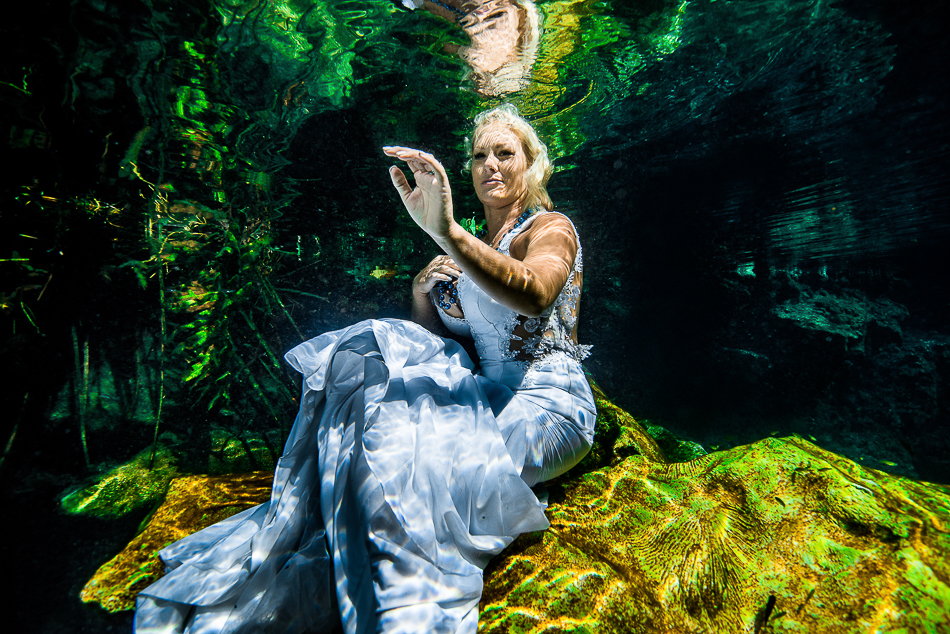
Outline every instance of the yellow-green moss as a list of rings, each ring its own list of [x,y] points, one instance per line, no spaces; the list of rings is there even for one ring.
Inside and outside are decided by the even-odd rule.
[[[161,445],[157,447],[153,463],[150,449],[143,450],[130,461],[109,471],[97,479],[95,483],[64,495],[61,501],[61,506],[66,513],[89,515],[101,517],[116,517],[160,501],[166,492],[169,483],[177,474],[174,456],[170,450]]]
[[[772,438],[680,463],[667,463],[631,417],[598,394],[601,416],[608,412],[615,434],[600,449],[603,466],[588,473],[569,474],[559,482],[564,489],[548,510],[550,530],[523,535],[487,567],[480,619],[481,634],[728,632],[935,632],[950,619],[950,489],[868,469],[798,438]],[[184,535],[269,498],[271,473],[262,472],[243,476],[193,477],[174,481],[168,498],[141,535],[95,575],[82,596],[111,610],[132,608],[135,594],[161,574],[155,552]],[[615,452],[617,438],[631,438],[635,454],[625,458]],[[766,621],[766,606],[773,595],[774,608]]]
[[[597,632],[748,632],[759,624],[759,632],[812,632],[931,631],[950,620],[950,565],[947,555],[950,544],[950,496],[946,487],[916,482],[862,467],[797,437],[765,440],[676,465],[651,462],[638,455],[580,478],[548,512],[552,526],[543,539],[521,548],[520,539],[487,571],[480,632],[487,633],[518,631],[533,634],[568,631],[563,606],[571,605],[570,620]],[[585,595],[582,600],[565,600],[565,591],[573,582]],[[604,584],[582,585],[593,574],[604,574]],[[769,620],[762,624],[770,594],[776,598]],[[530,593],[518,590],[524,582],[533,585]],[[530,627],[522,617],[531,614]]]

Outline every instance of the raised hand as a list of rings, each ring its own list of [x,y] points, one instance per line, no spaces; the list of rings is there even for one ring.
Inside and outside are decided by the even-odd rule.
[[[414,221],[434,239],[440,243],[449,236],[454,220],[451,191],[446,173],[441,163],[430,154],[406,147],[389,146],[382,148],[386,155],[402,160],[412,172],[415,182],[415,189],[410,185],[402,170],[395,166],[390,167],[389,171],[393,184]]]

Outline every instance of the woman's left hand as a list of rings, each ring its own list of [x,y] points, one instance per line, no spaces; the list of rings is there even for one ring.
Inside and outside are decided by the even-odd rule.
[[[412,219],[435,240],[440,243],[447,238],[454,223],[454,218],[451,191],[446,173],[441,163],[430,154],[406,147],[391,146],[382,148],[385,154],[404,161],[412,172],[416,187],[412,188],[402,170],[393,165],[389,170],[392,181]]]

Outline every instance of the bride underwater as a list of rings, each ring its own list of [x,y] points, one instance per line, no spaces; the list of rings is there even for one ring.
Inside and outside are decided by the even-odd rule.
[[[486,230],[480,237],[468,233],[454,220],[451,189],[444,167],[432,155],[402,146],[383,150],[412,170],[414,188],[399,168],[390,167],[390,177],[409,214],[446,255],[436,257],[414,278],[411,320],[370,320],[311,339],[288,352],[285,359],[304,376],[300,409],[276,470],[271,500],[172,544],[160,552],[168,573],[138,596],[135,633],[292,633],[336,631],[341,623],[346,634],[373,632],[476,632],[485,564],[522,533],[546,528],[545,506],[530,488],[573,467],[591,449],[596,413],[593,397],[580,363],[589,350],[576,342],[576,328],[583,275],[580,243],[571,220],[554,211],[544,186],[552,171],[545,146],[512,106],[501,106],[477,116],[470,149],[473,186],[486,214]],[[452,337],[474,338],[479,368]]]

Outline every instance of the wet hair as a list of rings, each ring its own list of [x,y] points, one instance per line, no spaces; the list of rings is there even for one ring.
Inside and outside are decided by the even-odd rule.
[[[554,208],[546,189],[546,184],[553,172],[553,167],[549,159],[546,145],[540,139],[531,124],[520,115],[516,107],[510,104],[504,104],[478,114],[474,121],[474,130],[467,144],[469,159],[467,167],[471,169],[471,158],[474,153],[474,143],[481,128],[492,123],[500,123],[510,130],[521,140],[528,164],[525,176],[527,190],[526,210],[539,206],[550,211]]]

